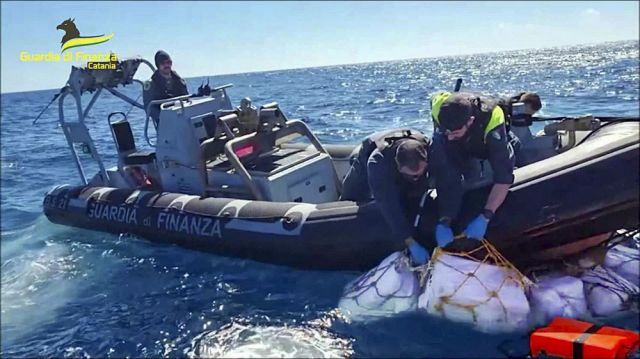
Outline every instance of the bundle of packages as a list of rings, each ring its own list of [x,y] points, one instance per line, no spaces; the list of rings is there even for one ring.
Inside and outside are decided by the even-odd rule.
[[[624,244],[618,244],[607,250],[604,261],[604,266],[612,270],[630,282],[637,286],[640,285],[640,248],[630,245],[628,246]]]
[[[534,285],[512,265],[487,241],[481,241],[478,247],[470,251],[458,252],[436,249],[428,265],[418,268],[412,268],[410,258],[403,252],[392,253],[377,266],[347,285],[339,304],[340,309],[351,320],[373,319],[410,311],[420,308],[431,314],[455,321],[469,323],[478,330],[490,333],[526,330],[530,325],[544,325],[555,317],[586,318],[591,314],[598,316],[605,316],[628,310],[630,298],[635,298],[640,291],[637,284],[640,263],[638,249],[619,244],[607,250],[603,267],[596,263],[603,263],[604,250],[590,266],[577,266],[579,278],[560,272],[543,276]]]
[[[465,253],[452,253],[437,248],[430,263],[432,267],[427,279],[424,290],[418,299],[418,307],[431,314],[455,321],[468,323],[478,330],[490,333],[523,330],[527,328],[530,309],[524,290],[531,283],[507,261],[487,241],[482,241],[481,246],[473,251]],[[482,259],[477,259],[473,252],[480,253],[486,253]]]
[[[584,272],[580,279],[584,282],[586,296],[588,307],[592,314],[596,316],[606,316],[619,313],[628,309],[630,304],[629,300],[640,293],[639,287],[615,272],[602,266],[598,266]]]
[[[566,275],[558,274],[554,275],[549,275],[539,278],[534,286],[529,287],[528,296],[531,307],[531,322],[535,325],[544,325],[548,323],[555,317],[580,318],[585,318],[588,314],[587,304],[585,296],[583,282],[578,278]]]
[[[364,320],[387,316],[416,309],[418,296],[420,291],[417,275],[411,269],[409,256],[402,252],[394,252],[382,261],[379,265],[350,283],[346,287],[338,306],[346,316],[353,320]]]

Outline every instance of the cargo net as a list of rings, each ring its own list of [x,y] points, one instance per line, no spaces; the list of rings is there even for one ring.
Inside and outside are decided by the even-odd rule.
[[[424,268],[413,268],[418,272],[420,283],[422,287],[433,285],[434,275],[437,271],[438,281],[448,280],[446,278],[456,277],[455,283],[452,290],[450,285],[445,285],[447,290],[441,293],[433,293],[437,298],[437,302],[430,307],[446,318],[444,305],[451,306],[470,313],[474,322],[478,322],[478,307],[485,307],[479,310],[486,310],[486,305],[495,308],[497,302],[504,320],[511,316],[508,309],[510,305],[505,304],[504,299],[512,299],[513,289],[523,293],[526,289],[535,284],[522,273],[489,242],[484,240],[478,241],[479,245],[473,249],[465,251],[451,251],[440,248],[436,248],[429,264]],[[484,290],[486,295],[474,295],[473,302],[469,302],[469,291]],[[455,298],[466,298],[462,303]],[[455,260],[451,256],[462,260]],[[436,269],[437,265],[442,267]],[[445,260],[445,255],[449,257]]]
[[[395,307],[395,301],[410,301],[415,298],[417,291],[416,285],[413,274],[410,269],[410,261],[406,253],[400,252],[396,252],[384,260],[377,266],[348,285],[345,289],[343,296],[343,300],[352,300],[360,308],[366,310],[388,310],[390,305]]]

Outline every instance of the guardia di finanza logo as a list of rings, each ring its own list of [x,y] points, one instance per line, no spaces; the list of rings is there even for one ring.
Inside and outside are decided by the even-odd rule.
[[[49,51],[46,53],[31,53],[24,51],[20,51],[20,60],[24,62],[58,62],[62,60],[66,62],[77,61],[87,61],[87,66],[89,69],[102,70],[115,70],[118,59],[116,54],[112,53],[105,54],[87,53],[81,51],[69,52],[64,53],[68,49],[104,43],[112,38],[115,34],[90,36],[81,36],[80,32],[74,22],[75,19],[70,18],[57,25],[56,29],[65,31],[65,33],[61,40],[61,49],[60,53]]]
[[[61,41],[61,53],[64,53],[66,50],[77,47],[99,44],[107,41],[112,38],[115,34],[90,36],[80,36],[80,32],[74,22],[75,18],[73,19],[69,18],[57,26],[56,29],[66,31]]]

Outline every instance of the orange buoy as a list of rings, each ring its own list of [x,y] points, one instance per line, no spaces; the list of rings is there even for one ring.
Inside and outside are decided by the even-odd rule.
[[[595,325],[590,323],[567,318],[557,317],[548,326],[535,330],[530,337],[530,349],[532,357],[554,357],[571,359],[586,359],[625,358],[640,345],[640,334],[634,331],[621,329],[615,327]]]

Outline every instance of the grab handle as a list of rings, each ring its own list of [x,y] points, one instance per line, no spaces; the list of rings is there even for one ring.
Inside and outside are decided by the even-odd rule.
[[[162,104],[179,100],[186,99],[192,96],[188,94],[184,95],[166,99],[154,100],[149,102],[145,109],[145,113],[146,117],[145,121],[144,132],[145,140],[149,146],[153,147],[156,145],[151,142],[148,134],[150,114],[149,112],[152,105],[160,105],[162,110]],[[155,119],[153,122],[155,130],[157,131],[157,125]]]

